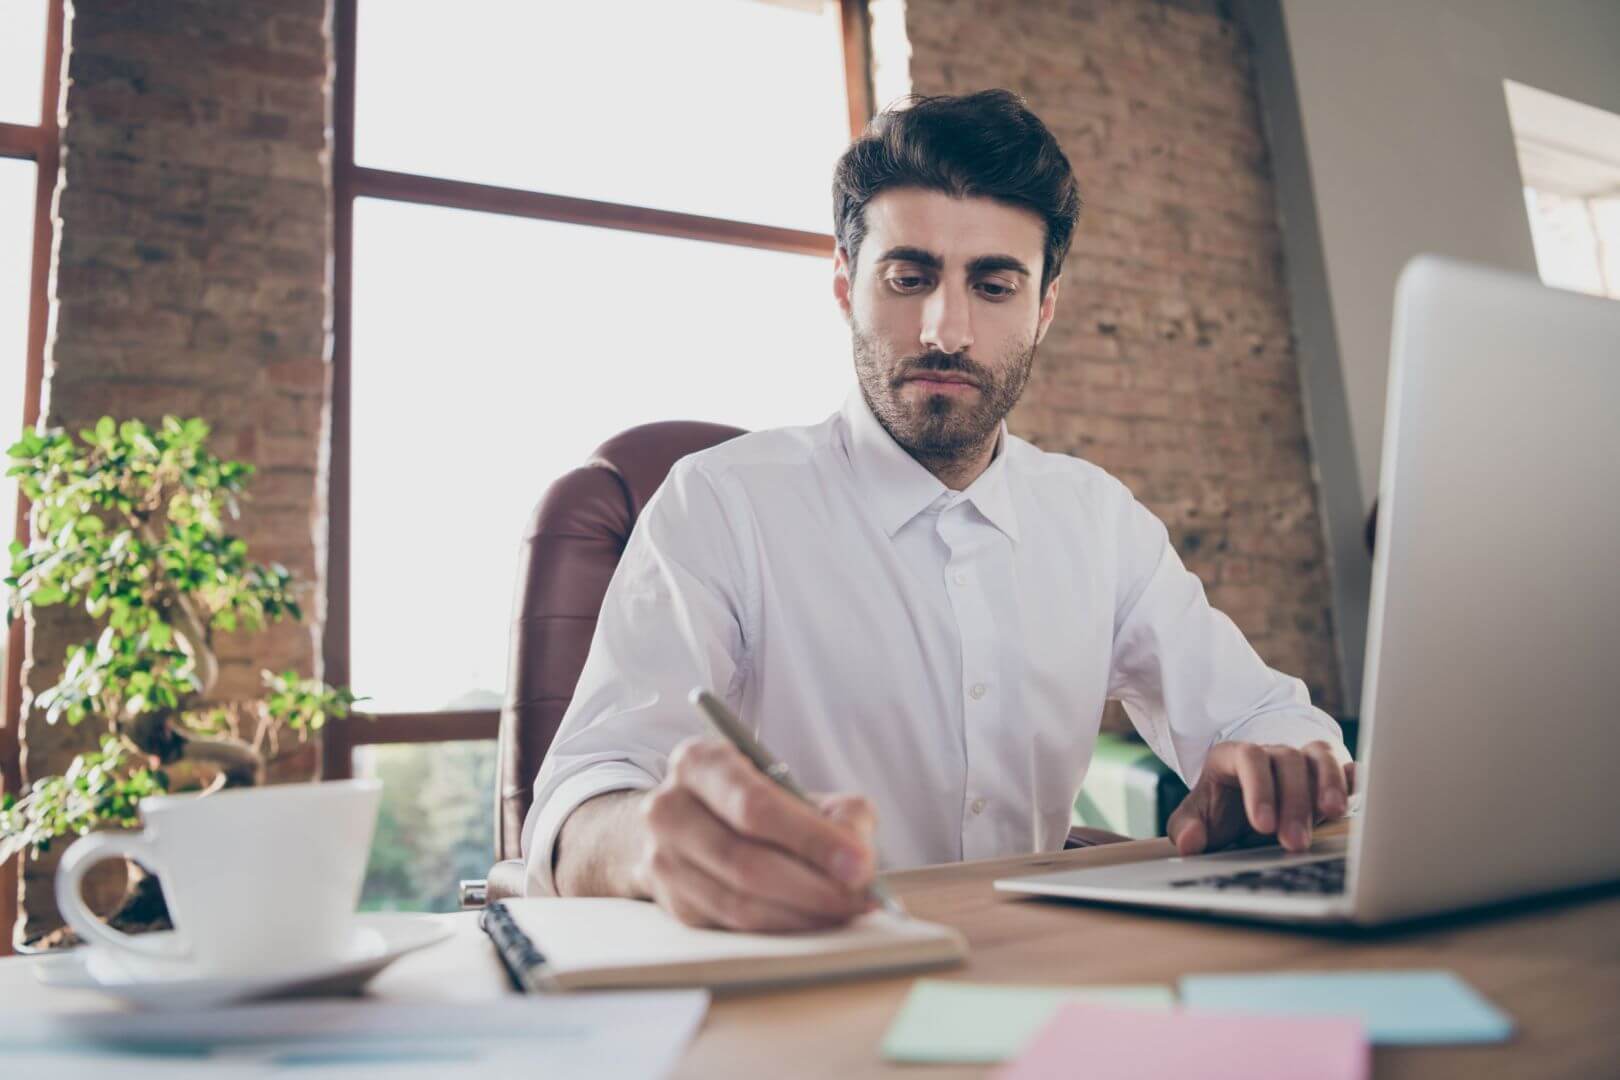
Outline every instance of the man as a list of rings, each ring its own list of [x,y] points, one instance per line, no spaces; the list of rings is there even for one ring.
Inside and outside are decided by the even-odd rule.
[[[1020,397],[1058,301],[1061,267],[1080,208],[1071,166],[1044,125],[1009,91],[921,99],[881,115],[836,166],[834,294],[851,327],[858,389],[835,416],[813,427],[757,432],[679,461],[640,518],[610,586],[580,683],[540,774],[524,838],[531,894],[648,896],[691,924],[783,931],[836,925],[869,908],[866,889],[878,869],[1062,848],[1106,698],[1119,698],[1152,749],[1194,786],[1169,827],[1184,854],[1230,843],[1247,832],[1274,835],[1291,851],[1308,846],[1312,822],[1345,812],[1348,757],[1333,721],[1310,706],[1303,684],[1267,668],[1176,557],[1163,525],[1102,470],[1072,457],[1044,453],[1007,432],[1003,419]],[[708,730],[686,700],[694,685],[720,693],[810,790],[860,793],[824,797],[819,812],[792,799]]]

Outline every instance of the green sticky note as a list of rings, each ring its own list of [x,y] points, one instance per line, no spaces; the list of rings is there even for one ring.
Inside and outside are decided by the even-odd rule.
[[[898,1062],[991,1064],[1011,1060],[1064,1003],[1079,1001],[1158,1009],[1169,1009],[1175,1002],[1170,988],[1161,986],[1052,986],[985,984],[925,979],[916,981],[885,1036],[882,1047],[885,1059]]]

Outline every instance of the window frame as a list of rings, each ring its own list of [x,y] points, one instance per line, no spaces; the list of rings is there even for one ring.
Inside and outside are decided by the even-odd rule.
[[[0,122],[0,157],[34,161],[36,177],[23,401],[23,424],[33,427],[39,417],[49,303],[48,287],[53,233],[52,204],[60,159],[58,104],[63,60],[64,0],[48,0],[39,118],[35,125]],[[4,682],[0,689],[0,790],[18,792],[21,786],[20,754],[21,702],[21,672],[25,622],[19,618],[8,625]],[[18,870],[22,854],[0,864],[0,957],[12,954],[12,930],[18,914]],[[19,491],[13,525],[13,539],[28,541],[30,504]]]
[[[351,485],[351,370],[353,210],[357,198],[375,198],[826,257],[833,256],[833,235],[621,204],[358,166],[354,157],[357,0],[335,0],[334,23],[335,50],[333,194],[334,312],[327,534],[326,617],[323,629],[323,675],[330,684],[345,685],[350,681]],[[500,709],[359,713],[326,722],[321,773],[328,780],[353,776],[353,750],[364,745],[495,740],[499,733]],[[843,43],[843,70],[852,136],[860,133],[873,114],[868,0],[838,0]]]

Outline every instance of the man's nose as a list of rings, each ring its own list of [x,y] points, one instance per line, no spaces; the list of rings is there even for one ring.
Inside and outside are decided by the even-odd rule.
[[[973,340],[970,297],[964,291],[960,292],[942,286],[931,293],[924,304],[920,340],[923,345],[951,355],[972,346]]]

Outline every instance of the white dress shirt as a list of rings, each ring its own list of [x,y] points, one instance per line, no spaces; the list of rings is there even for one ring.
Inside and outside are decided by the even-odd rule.
[[[1113,477],[1084,460],[1044,451],[1002,430],[992,464],[965,491],[952,492],[908,455],[876,421],[858,391],[821,425],[755,432],[680,460],[640,517],[611,582],[578,687],[538,776],[523,838],[531,892],[550,892],[553,844],[564,819],[582,801],[610,790],[654,787],[665,774],[673,748],[688,736],[714,733],[686,699],[697,684],[718,692],[809,791],[861,793],[877,807],[879,863],[885,869],[1062,848],[1107,698],[1118,698],[1153,751],[1192,785],[1214,743],[1230,740],[1295,745],[1327,739],[1347,761],[1336,723],[1310,705],[1304,684],[1265,666],[1230,619],[1208,605],[1201,583],[1180,561],[1162,524]]]

